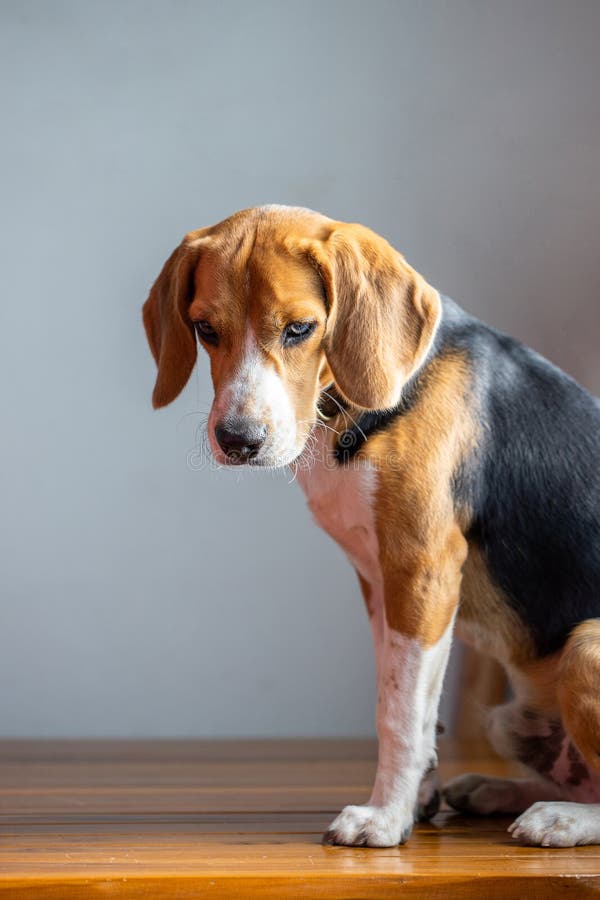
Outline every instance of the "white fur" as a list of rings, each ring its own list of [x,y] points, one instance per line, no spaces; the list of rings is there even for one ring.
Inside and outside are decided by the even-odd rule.
[[[377,726],[379,741],[379,761],[373,790],[368,805],[346,807],[331,825],[330,834],[336,843],[376,846],[393,846],[406,838],[412,826],[419,788],[424,772],[435,757],[435,726],[440,693],[451,641],[452,629],[451,624],[438,643],[431,648],[423,648],[419,641],[405,636],[388,626],[384,606],[384,587],[375,522],[375,505],[377,489],[377,471],[356,458],[343,468],[330,463],[327,435],[323,429],[317,437],[316,460],[311,470],[299,469],[298,479],[305,492],[315,519],[343,548],[358,571],[371,587],[370,610],[377,662],[378,697]]]
[[[215,428],[220,422],[241,417],[267,427],[267,438],[254,462],[267,466],[284,466],[293,460],[301,450],[304,443],[305,434],[299,434],[294,409],[281,378],[272,366],[266,365],[252,329],[248,329],[242,360],[231,380],[223,385],[215,397],[208,421],[208,432],[211,449],[216,461],[224,465],[230,461],[220,448],[215,436]]]
[[[317,425],[314,438],[315,444],[312,450],[315,456],[310,467],[299,465],[297,479],[307,498],[308,504],[316,521],[344,550],[352,563],[362,576],[371,583],[380,582],[379,550],[375,527],[373,505],[376,488],[376,471],[364,461],[355,458],[348,466],[340,467],[332,456],[329,445],[328,433],[324,427]]]
[[[379,758],[374,787],[368,805],[346,807],[330,826],[331,837],[336,843],[351,844],[362,843],[377,847],[394,846],[407,838],[412,828],[419,789],[424,772],[435,755],[435,725],[442,676],[447,660],[451,634],[450,626],[439,643],[424,650],[417,640],[403,636],[389,628],[384,620],[383,635],[379,652],[377,728],[379,740]]]
[[[545,847],[565,848],[583,844],[600,843],[600,804],[585,804],[569,802],[536,802],[520,816],[508,829],[514,838],[524,843]]]

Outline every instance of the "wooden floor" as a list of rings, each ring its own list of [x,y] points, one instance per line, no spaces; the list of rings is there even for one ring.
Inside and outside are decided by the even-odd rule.
[[[476,897],[480,899],[586,897],[600,892],[600,848],[584,847],[566,851],[518,847],[506,831],[509,819],[470,819],[442,811],[430,825],[417,827],[407,846],[382,850],[323,847],[320,842],[322,832],[343,805],[366,800],[374,769],[374,743],[363,741],[263,741],[245,742],[153,741],[0,741],[0,895],[12,898],[137,898],[240,897],[301,898]],[[441,747],[445,776],[469,769],[499,773],[506,767],[472,751],[467,759],[450,744]]]

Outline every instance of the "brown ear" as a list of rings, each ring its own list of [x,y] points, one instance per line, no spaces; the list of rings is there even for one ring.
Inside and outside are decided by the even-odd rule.
[[[351,403],[366,409],[385,409],[395,406],[400,400],[402,388],[424,360],[434,335],[440,312],[439,293],[407,264],[403,257],[381,237],[363,226],[337,223],[329,237],[322,241],[310,241],[309,253],[316,264],[323,280],[329,309],[325,345],[326,356],[340,391]]]
[[[187,312],[193,294],[193,275],[199,256],[200,241],[189,240],[194,233],[186,237],[182,243],[170,256],[153,286],[143,308],[143,320],[149,345],[158,367],[158,373],[152,399],[154,408],[165,406],[175,399],[187,383],[197,358],[197,347],[193,326]]]

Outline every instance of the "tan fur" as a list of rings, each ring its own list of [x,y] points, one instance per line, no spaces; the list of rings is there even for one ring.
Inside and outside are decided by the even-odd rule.
[[[402,256],[382,238],[363,226],[355,224],[336,223],[326,240],[301,240],[296,246],[308,254],[324,281],[328,304],[328,324],[325,343],[328,360],[341,393],[354,405],[368,409],[384,409],[394,406],[399,400],[402,387],[422,362],[430,345],[440,314],[439,295],[406,261]]]
[[[158,374],[153,396],[153,404],[155,408],[168,404],[181,392],[191,374],[196,358],[196,342],[188,312],[189,304],[193,294],[193,277],[198,258],[198,247],[194,243],[192,236],[187,236],[170,256],[153,286],[143,309],[143,319],[149,344],[158,367]]]
[[[218,350],[207,345],[215,390],[232,377],[244,353],[247,333],[252,329],[266,364],[272,366],[284,381],[286,389],[307,434],[312,425],[324,356],[321,346],[326,320],[321,288],[317,274],[306,261],[299,260],[282,246],[286,230],[282,228],[279,240],[259,242],[256,238],[261,229],[268,231],[270,219],[263,220],[251,209],[213,227],[190,233],[166,263],[144,307],[144,318],[149,342],[158,363],[158,375],[153,400],[156,407],[169,403],[184,386],[196,361],[196,341],[193,332],[193,321],[208,319],[221,336]],[[316,319],[320,324],[314,335],[305,343],[283,354],[280,342],[281,330],[291,321],[306,318]]]
[[[506,668],[509,674],[511,685],[521,704],[551,716],[558,717],[559,705],[557,696],[558,670],[561,654],[558,652],[547,657],[522,659],[518,662],[509,664]],[[524,631],[523,640],[527,647],[528,637]]]
[[[425,383],[415,406],[383,432],[371,438],[364,455],[378,468],[378,491],[376,499],[377,526],[382,568],[384,573],[386,618],[391,627],[410,637],[418,638],[425,647],[435,644],[442,636],[455,613],[459,600],[462,567],[467,553],[467,544],[454,509],[451,487],[452,474],[464,458],[471,452],[478,437],[478,425],[470,405],[470,382],[468,365],[460,355],[435,359],[430,365]]]
[[[263,207],[242,211],[214,226],[189,233],[165,265],[144,307],[144,321],[149,342],[159,368],[153,401],[157,408],[171,402],[187,382],[197,356],[192,320],[208,319],[223,337],[219,354],[208,348],[215,387],[235,369],[249,325],[254,329],[266,358],[284,380],[301,420],[312,417],[325,359],[341,393],[359,407],[382,408],[395,404],[403,384],[422,360],[432,338],[441,307],[437,292],[382,238],[362,226],[336,222],[313,211],[280,207]],[[311,339],[283,356],[279,343],[280,330],[291,320],[310,317],[320,324]]]
[[[565,726],[582,754],[591,766],[600,772],[600,619],[592,619],[579,624],[571,633],[562,654],[558,671],[558,683],[557,692]]]
[[[372,588],[368,581],[357,571],[357,573],[363,597],[369,618],[372,618],[375,610],[374,608],[372,596]]]
[[[457,628],[460,637],[477,648],[481,653],[492,656],[505,665],[520,665],[534,658],[534,647],[521,619],[513,609],[500,587],[492,581],[480,550],[475,544],[470,544],[468,556],[463,569],[463,578]]]

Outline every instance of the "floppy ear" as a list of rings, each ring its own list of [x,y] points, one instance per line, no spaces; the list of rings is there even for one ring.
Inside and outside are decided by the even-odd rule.
[[[143,308],[143,319],[147,337],[151,350],[158,367],[158,373],[152,399],[154,408],[165,406],[175,399],[188,381],[197,357],[197,348],[193,325],[187,311],[192,298],[194,271],[199,257],[200,241],[189,240],[194,233],[190,233],[170,256],[153,286]]]
[[[403,257],[381,237],[363,226],[337,223],[329,236],[323,241],[309,241],[309,254],[319,270],[324,284],[328,308],[325,352],[336,383],[342,393],[352,404],[370,410],[391,408],[399,402],[403,386],[424,360],[434,335],[440,314],[439,293],[407,264]]]

